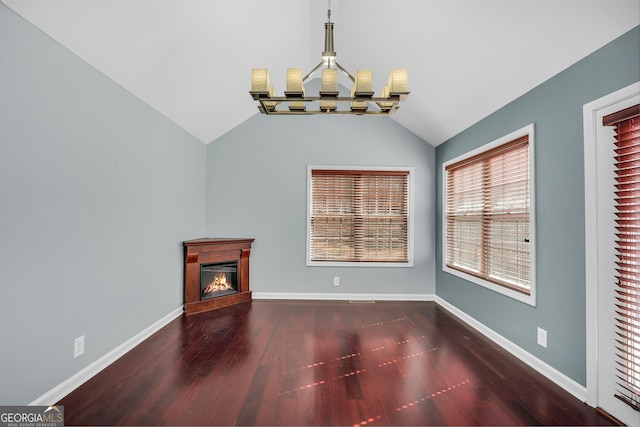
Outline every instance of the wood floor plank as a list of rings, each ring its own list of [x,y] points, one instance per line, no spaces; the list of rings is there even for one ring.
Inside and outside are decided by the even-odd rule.
[[[345,301],[258,301],[178,318],[60,401],[65,408],[65,424],[70,425],[340,425],[354,426],[421,425],[610,425],[611,421],[569,394],[432,302],[384,302],[352,304]]]

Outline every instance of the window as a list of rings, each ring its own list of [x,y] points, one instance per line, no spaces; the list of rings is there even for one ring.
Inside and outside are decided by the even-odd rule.
[[[446,271],[529,304],[535,305],[533,250],[532,170],[533,124],[444,164],[444,240],[443,267]]]
[[[640,204],[640,104],[631,107],[603,117],[603,125],[615,127],[615,156],[614,160],[615,176],[615,211],[615,242],[616,262],[615,287],[616,295],[614,319],[617,333],[615,347],[617,367],[617,384],[615,396],[640,412],[640,262],[638,258],[640,251],[640,212],[638,208]]]
[[[411,168],[353,168],[308,166],[308,228],[307,265],[412,266],[411,223],[411,203],[410,196],[412,172]]]

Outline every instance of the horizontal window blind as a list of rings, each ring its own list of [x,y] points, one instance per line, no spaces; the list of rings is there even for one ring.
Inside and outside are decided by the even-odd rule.
[[[323,169],[314,169],[311,173],[310,261],[375,262],[408,262],[408,171],[331,170]]]
[[[446,266],[453,268],[525,294],[530,295],[530,273],[531,265],[530,242],[530,195],[529,152],[528,135],[517,139],[461,161],[446,166],[446,204],[447,238]]]
[[[617,379],[616,397],[640,412],[640,106],[638,105],[604,117],[603,122],[605,126],[615,126],[616,139],[615,160],[615,201],[616,231],[615,246],[617,261],[615,290],[616,294],[615,315],[616,340],[615,347]]]

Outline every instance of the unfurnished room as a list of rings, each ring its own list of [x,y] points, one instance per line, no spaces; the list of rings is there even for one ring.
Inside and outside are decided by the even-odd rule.
[[[363,426],[452,425],[640,425],[640,31],[640,0],[0,0],[0,425],[198,425]]]

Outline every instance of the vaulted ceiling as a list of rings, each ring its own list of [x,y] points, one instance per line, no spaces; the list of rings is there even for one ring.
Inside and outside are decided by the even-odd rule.
[[[408,68],[410,96],[392,118],[427,142],[436,146],[629,30],[640,24],[640,0],[335,0],[330,2],[338,62],[354,74],[357,68],[373,68],[376,95],[385,83],[392,68]],[[328,2],[319,0],[1,0],[6,5],[54,39],[203,142],[208,144],[258,112],[249,94],[251,68],[268,67],[275,90],[283,93],[287,67],[301,67],[306,74],[319,62],[323,48]],[[378,120],[369,116],[361,120]]]

